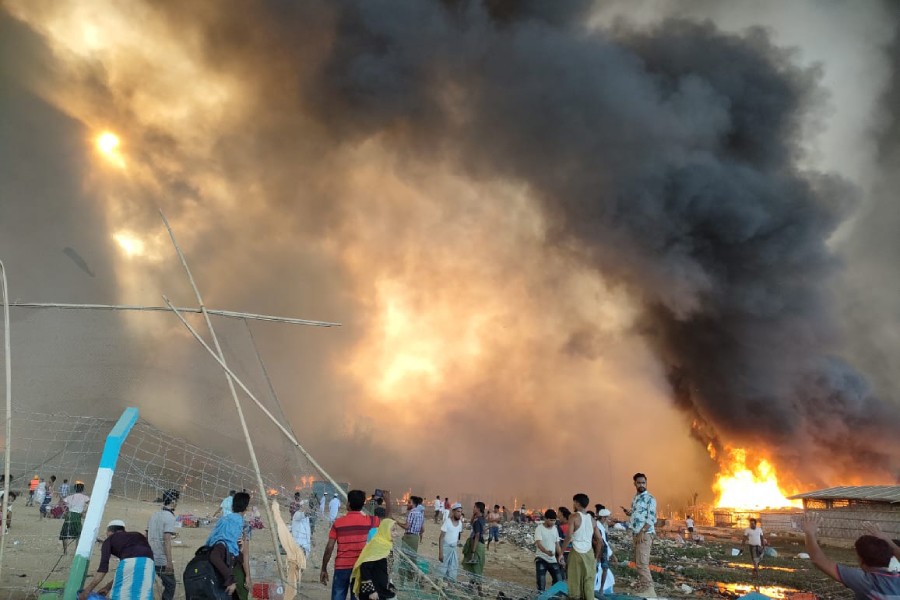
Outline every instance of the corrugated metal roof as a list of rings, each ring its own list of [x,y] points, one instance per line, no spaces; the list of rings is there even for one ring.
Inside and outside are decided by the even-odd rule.
[[[900,485],[878,485],[876,486],[845,486],[829,488],[795,495],[789,499],[851,499],[900,503]]]

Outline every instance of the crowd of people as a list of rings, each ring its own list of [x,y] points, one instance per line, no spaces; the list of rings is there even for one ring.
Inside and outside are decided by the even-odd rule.
[[[569,507],[528,512],[524,505],[510,516],[503,506],[474,502],[468,517],[461,503],[437,496],[433,502],[432,524],[439,526],[437,581],[457,582],[462,569],[473,594],[482,594],[482,579],[491,544],[499,544],[504,523],[533,524],[535,586],[538,591],[550,590],[562,590],[567,597],[582,600],[600,598],[613,590],[614,577],[609,565],[618,563],[609,535],[611,511],[602,504],[591,505],[588,495],[576,492]],[[426,509],[422,496],[409,495],[404,516],[392,519],[383,498],[375,494],[369,500],[361,489],[347,492],[346,514],[340,515],[341,501],[338,493],[302,496],[296,492],[289,506],[291,536],[307,556],[312,552],[316,524],[327,519],[328,539],[321,559],[320,583],[331,586],[331,600],[361,599],[380,600],[394,598],[399,588],[419,578],[419,548],[426,529]],[[177,583],[172,551],[179,491],[169,489],[162,494],[162,507],[151,516],[142,533],[127,530],[125,522],[116,518],[108,523],[97,569],[78,597],[82,600],[96,593],[112,598],[152,599],[154,581],[158,576],[163,588],[162,600],[173,600]],[[216,574],[222,597],[247,600],[251,589],[249,552],[253,521],[245,519],[252,498],[247,491],[232,490],[222,501],[212,518],[217,518],[211,532],[184,575],[186,597],[193,598],[188,573],[194,561],[206,562]],[[892,540],[875,525],[867,525],[867,533],[855,542],[860,567],[839,565],[825,555],[818,543],[819,519],[810,513],[801,522],[811,562],[826,575],[854,591],[859,599],[900,597],[900,575],[887,570],[892,556],[900,560],[900,541]],[[635,492],[630,507],[621,507],[628,518],[622,524],[632,541],[633,562],[639,578],[630,594],[647,598],[656,596],[650,564],[651,550],[656,534],[656,500],[648,490],[647,476],[637,472],[633,477]],[[67,554],[69,542],[81,534],[82,516],[91,500],[78,480],[71,488],[66,479],[57,489],[55,475],[45,481],[35,476],[29,487],[27,506],[38,506],[43,519],[55,497],[64,510],[60,539]],[[767,545],[766,533],[754,517],[742,534],[756,574]],[[112,580],[103,586],[112,556],[121,561]],[[685,521],[686,532],[694,538],[694,519],[689,515]],[[395,586],[393,564],[398,558]],[[16,498],[10,491],[8,504]]]

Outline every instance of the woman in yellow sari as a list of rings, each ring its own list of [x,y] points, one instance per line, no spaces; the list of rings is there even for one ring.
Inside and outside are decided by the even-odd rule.
[[[353,594],[361,600],[384,600],[396,597],[396,591],[390,579],[393,563],[393,542],[395,521],[391,519],[382,519],[375,535],[365,546],[353,568],[351,578]]]

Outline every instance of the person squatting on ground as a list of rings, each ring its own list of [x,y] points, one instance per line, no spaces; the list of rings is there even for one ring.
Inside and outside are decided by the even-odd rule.
[[[897,556],[900,560],[900,548],[875,526],[867,524],[867,534],[858,538],[854,545],[859,561],[859,568],[841,565],[827,557],[818,544],[818,530],[821,524],[821,517],[814,513],[808,513],[802,518],[801,525],[804,532],[806,549],[814,565],[821,571],[854,592],[857,600],[883,600],[900,597],[900,573],[891,573],[888,568],[892,556]]]
[[[110,557],[115,556],[119,561],[113,580],[98,592],[111,600],[153,600],[154,566],[153,552],[146,537],[138,532],[127,532],[124,521],[114,520],[107,525],[106,538],[101,547],[101,556],[97,571],[78,596],[79,600],[86,600],[90,593],[100,585],[108,573]]]
[[[353,568],[351,575],[351,580],[353,584],[353,595],[361,600],[381,600],[395,598],[396,590],[390,579],[393,562],[393,539],[396,531],[394,527],[395,522],[391,519],[386,519],[381,522],[375,535],[364,547]]]
[[[320,574],[320,582],[327,587],[329,579],[328,566],[336,544],[338,553],[335,559],[331,595],[331,600],[345,600],[351,587],[351,574],[358,559],[367,542],[368,533],[374,527],[379,526],[380,521],[378,517],[367,515],[362,511],[366,500],[366,493],[361,490],[350,490],[347,495],[348,510],[347,514],[335,520],[329,532],[329,538],[324,552]]]
[[[439,559],[442,565],[442,573],[444,578],[451,581],[455,581],[458,574],[459,560],[457,552],[457,546],[463,529],[462,512],[462,506],[459,502],[452,505],[449,517],[445,519],[442,525],[438,543]]]
[[[76,482],[74,487],[75,493],[67,497],[63,500],[68,509],[66,513],[60,533],[59,538],[62,542],[63,548],[63,553],[66,554],[70,540],[77,540],[81,534],[82,526],[82,516],[91,498],[84,494],[84,484],[80,482]]]
[[[551,586],[561,580],[561,575],[559,561],[562,556],[559,533],[556,522],[557,516],[556,511],[549,509],[544,514],[544,519],[536,528],[534,536],[536,550],[534,559],[537,587],[538,591],[545,591],[546,574],[549,572],[551,576]]]
[[[176,525],[175,511],[180,494],[177,490],[168,490],[163,493],[163,507],[150,517],[145,533],[153,552],[156,575],[160,578],[163,587],[162,600],[173,600],[177,584],[175,575],[172,548],[172,539],[174,538]]]
[[[750,556],[753,564],[753,573],[758,576],[759,572],[759,566],[766,544],[766,540],[762,528],[758,526],[757,519],[751,518],[749,521],[749,527],[744,530],[744,543],[748,544]]]
[[[643,588],[644,595],[650,597],[655,596],[653,581],[649,566],[652,543],[655,536],[655,525],[657,518],[657,507],[655,498],[647,491],[647,476],[642,473],[636,473],[633,477],[633,481],[636,491],[630,510],[623,507],[626,515],[630,517],[629,529],[633,536],[634,550],[634,560]]]
[[[573,496],[573,511],[569,519],[569,525],[565,540],[562,545],[567,546],[571,543],[571,550],[565,566],[568,585],[568,597],[575,600],[594,600],[594,583],[599,553],[603,548],[602,540],[592,518],[586,511],[590,499],[586,494],[578,493]]]
[[[218,574],[228,596],[246,594],[249,581],[245,578],[240,582],[236,580],[236,567],[243,565],[244,555],[241,546],[244,535],[244,515],[250,503],[250,495],[245,492],[236,492],[233,496],[229,512],[217,521],[205,544],[210,548],[209,560]],[[239,590],[239,585],[244,590]]]

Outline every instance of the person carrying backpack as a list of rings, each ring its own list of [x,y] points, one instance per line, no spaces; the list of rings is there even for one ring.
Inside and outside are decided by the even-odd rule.
[[[200,549],[185,569],[184,580],[185,595],[187,600],[222,600],[232,597],[238,590],[233,571],[235,566],[240,560],[240,551],[239,542],[243,535],[244,524],[243,515],[249,505],[250,495],[244,492],[238,492],[233,496],[232,512],[220,518],[207,540],[205,546]]]

